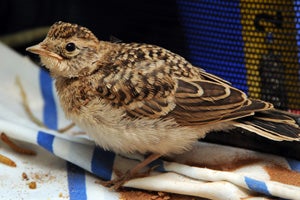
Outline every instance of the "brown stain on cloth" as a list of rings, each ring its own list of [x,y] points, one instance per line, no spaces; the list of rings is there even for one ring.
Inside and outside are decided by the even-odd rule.
[[[125,189],[121,191],[120,192],[120,200],[208,200],[204,198],[190,196],[184,195],[174,194],[163,192],[155,192],[140,190],[135,190]]]
[[[265,166],[264,168],[267,172],[269,175],[271,180],[286,184],[292,185],[300,187],[300,173],[277,165],[272,165],[270,166]]]

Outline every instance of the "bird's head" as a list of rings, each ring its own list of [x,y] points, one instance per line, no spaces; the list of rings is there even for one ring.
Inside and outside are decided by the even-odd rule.
[[[97,39],[91,31],[84,27],[79,26],[79,25],[62,22],[57,22],[51,26],[49,31],[45,39],[41,43],[27,48],[26,50],[39,55],[42,63],[45,67],[49,69],[52,76],[55,77],[63,77],[70,78],[83,76],[87,75],[97,68],[98,63],[97,62],[101,60],[106,51],[105,46],[99,44],[102,43]]]

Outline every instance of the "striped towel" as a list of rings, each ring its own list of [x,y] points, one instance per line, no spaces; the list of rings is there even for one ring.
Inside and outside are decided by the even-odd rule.
[[[37,156],[29,156],[17,154],[1,142],[0,147],[0,154],[7,156],[16,162],[17,166],[15,168],[0,164],[0,199],[92,199],[98,199],[113,200],[123,198],[121,193],[114,192],[94,182],[100,178],[106,180],[112,180],[116,175],[113,169],[124,172],[139,162],[142,157],[138,155],[131,159],[116,155],[110,151],[105,151],[98,147],[90,140],[75,127],[64,134],[59,134],[56,130],[69,124],[59,106],[52,79],[46,71],[34,65],[29,59],[22,57],[0,43],[0,77],[1,82],[0,93],[0,131],[5,133],[20,144],[36,151]],[[161,159],[151,164],[157,168],[150,176],[131,180],[124,185],[128,187],[156,191],[167,192],[211,199],[272,199],[276,198],[287,199],[300,199],[300,165],[299,161],[253,151],[202,142],[198,142],[191,151],[169,158],[172,162]],[[31,110],[49,129],[39,127],[29,119],[22,106],[20,92],[15,82],[16,76],[19,76],[27,95]],[[30,189],[28,184],[33,181],[37,184],[36,189]],[[25,173],[27,177],[21,177]]]

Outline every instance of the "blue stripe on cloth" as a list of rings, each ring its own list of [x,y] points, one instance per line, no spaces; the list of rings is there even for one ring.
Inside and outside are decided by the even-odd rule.
[[[109,151],[106,151],[98,147],[97,146],[94,150],[92,158],[91,169],[92,172],[98,176],[105,180],[111,180],[112,173],[114,160],[115,158],[115,154]]]
[[[67,175],[68,179],[68,183],[69,195],[70,200],[83,200],[87,199],[86,189],[85,178],[85,171],[81,168],[69,162],[67,162],[67,167],[68,173]]]
[[[44,102],[43,113],[43,121],[46,126],[52,129],[57,129],[57,117],[56,106],[54,101],[52,84],[52,80],[47,71],[43,69],[40,70],[39,78],[41,91]],[[54,136],[41,131],[38,132],[37,142],[38,144],[46,149],[52,153],[53,153],[53,146]]]
[[[300,162],[296,160],[292,159],[286,159],[291,169],[295,171],[300,172]]]
[[[43,119],[44,123],[48,128],[52,129],[57,130],[58,125],[57,110],[55,100],[53,94],[53,89],[52,80],[49,74],[46,70],[41,69],[39,79],[40,77],[40,86],[42,95],[44,102]],[[84,170],[78,167],[74,167],[69,163],[67,162],[68,185],[69,191],[70,200],[83,200],[87,199],[85,181],[85,174]],[[38,134],[37,141],[39,145],[45,148],[49,151],[53,153],[53,146],[54,136],[40,131]]]
[[[57,113],[55,101],[53,95],[53,89],[52,80],[49,74],[46,70],[42,69],[40,71],[40,83],[41,91],[44,101],[44,106],[43,119],[44,123],[48,128],[56,130],[57,128]]]
[[[253,179],[246,176],[245,179],[245,183],[247,184],[248,188],[252,190],[253,191],[254,191],[267,195],[271,195],[269,191],[268,190],[267,186],[264,182]]]
[[[38,133],[37,139],[37,143],[41,146],[43,147],[50,152],[53,153],[53,146],[54,136],[44,132],[40,131]]]

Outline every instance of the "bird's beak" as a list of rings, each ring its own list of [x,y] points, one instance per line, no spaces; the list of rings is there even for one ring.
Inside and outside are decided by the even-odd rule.
[[[50,51],[49,51],[39,43],[39,44],[26,48],[26,51],[30,51],[29,52],[43,56],[51,57],[56,59],[60,61],[61,60],[63,60],[63,58],[59,55]]]

